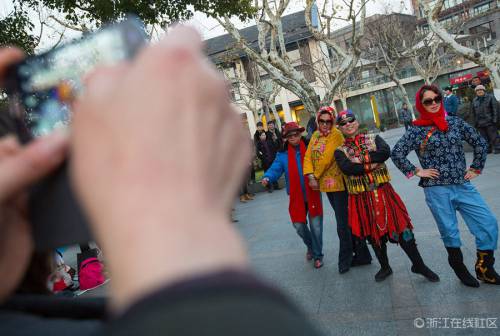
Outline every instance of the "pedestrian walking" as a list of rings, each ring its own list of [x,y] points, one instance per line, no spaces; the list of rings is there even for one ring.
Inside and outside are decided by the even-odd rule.
[[[500,154],[500,145],[498,137],[498,123],[500,111],[499,110],[499,105],[493,95],[487,94],[484,85],[477,85],[475,89],[476,96],[472,103],[472,111],[475,121],[475,126],[479,132],[485,139],[488,143],[488,153]]]
[[[306,150],[305,144],[301,136],[305,129],[294,122],[285,123],[283,135],[285,141],[282,150],[277,155],[272,165],[265,173],[261,183],[265,186],[276,181],[285,173],[286,188],[289,199],[289,212],[292,223],[298,235],[300,236],[307,248],[306,257],[307,260],[314,260],[314,267],[319,268],[323,266],[323,254],[322,250],[323,242],[322,238],[323,228],[323,214],[321,194],[319,191],[313,189],[307,184],[303,175],[303,163]],[[310,219],[308,223],[306,216]]]
[[[408,108],[408,104],[407,103],[403,103],[402,107],[399,112],[399,118],[400,122],[404,122],[403,123],[406,131],[411,125],[412,121],[412,116],[411,112]]]
[[[345,110],[338,114],[337,123],[345,138],[344,144],[335,151],[335,160],[344,174],[349,195],[348,218],[353,235],[363,240],[367,239],[370,242],[381,267],[374,277],[377,282],[385,280],[392,273],[387,254],[387,242],[398,243],[412,262],[411,272],[425,276],[429,281],[435,282],[439,281],[439,277],[426,266],[418,250],[413,232],[413,227],[405,205],[390,183],[390,175],[385,162],[390,156],[390,148],[384,140],[378,135],[359,133],[359,124],[351,110]]]
[[[444,94],[445,92],[444,99],[444,105],[445,111],[448,115],[453,116],[457,116],[459,102],[457,97],[454,94],[451,86],[448,86],[444,88]]]
[[[276,155],[276,150],[272,142],[268,139],[265,131],[263,131],[258,135],[259,139],[256,145],[257,151],[257,155],[261,161],[263,170],[267,171],[273,162]],[[266,186],[269,193],[273,193],[274,187],[272,183]]]
[[[334,108],[327,106],[322,108],[318,111],[316,120],[319,129],[313,133],[304,158],[304,173],[307,177],[310,185],[313,190],[318,190],[325,192],[334,211],[337,227],[337,232],[339,239],[339,254],[338,267],[340,274],[345,273],[349,270],[351,266],[357,266],[371,263],[371,256],[365,241],[361,241],[353,238],[348,223],[348,195],[343,182],[343,175],[338,166],[334,158],[334,150],[343,144],[344,139],[340,131],[334,127]]]
[[[497,220],[482,197],[470,181],[482,173],[486,160],[487,144],[475,129],[458,117],[449,116],[445,117],[441,91],[435,85],[423,85],[416,94],[416,105],[421,117],[413,123],[418,127],[413,127],[397,142],[392,152],[392,159],[396,166],[409,178],[416,175],[420,178],[419,186],[423,187],[427,204],[436,222],[448,254],[449,264],[464,285],[479,288],[479,283],[469,272],[463,261],[460,236],[458,228],[457,211],[461,214],[470,232],[475,236],[477,252],[477,260],[475,265],[476,277],[486,283],[500,284],[500,277],[494,269],[494,251],[497,247],[498,235],[498,227]],[[463,141],[468,142],[474,149],[474,158],[472,164],[467,169],[463,146]],[[422,168],[418,168],[406,158],[411,151],[415,151]]]
[[[283,147],[283,141],[282,136],[280,132],[275,126],[275,122],[274,120],[270,120],[267,124],[268,130],[266,133],[267,138],[272,145],[275,153],[279,152]],[[273,184],[273,189],[278,190],[280,189],[278,182],[279,181],[275,181],[271,184]]]

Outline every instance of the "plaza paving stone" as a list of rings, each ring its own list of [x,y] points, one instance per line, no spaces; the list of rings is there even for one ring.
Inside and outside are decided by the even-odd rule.
[[[353,268],[345,274],[339,274],[337,266],[338,254],[338,243],[333,212],[326,197],[322,197],[325,211],[324,224],[324,267],[318,270],[314,269],[312,263],[305,260],[305,248],[291,225],[288,212],[288,197],[284,189],[269,193],[258,193],[254,201],[235,204],[234,217],[239,220],[235,225],[246,241],[253,269],[261,278],[284,291],[326,335],[500,335],[500,286],[484,285],[477,289],[466,287],[460,284],[447,262],[447,254],[434,221],[425,203],[423,190],[417,186],[418,178],[406,179],[389,160],[388,166],[392,176],[392,184],[405,202],[413,221],[417,243],[424,260],[442,279],[439,283],[428,282],[421,276],[411,273],[410,262],[402,250],[396,245],[390,244],[388,248],[389,259],[394,274],[384,282],[376,283],[373,278],[379,267],[375,259],[371,265]],[[484,173],[473,182],[498,218],[500,218],[500,155],[489,155]],[[415,328],[414,323],[416,318],[496,318],[497,329],[475,328]],[[475,246],[474,239],[459,216],[465,262],[472,272],[475,260]],[[404,132],[403,127],[380,134],[392,147]],[[409,157],[414,163],[418,162],[413,152]],[[471,163],[472,153],[466,153],[467,161]]]

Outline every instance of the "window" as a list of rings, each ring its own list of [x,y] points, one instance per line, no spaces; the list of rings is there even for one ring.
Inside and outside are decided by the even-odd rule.
[[[473,10],[472,15],[474,16],[479,15],[489,10],[492,3],[490,1],[489,3],[483,4],[479,6],[473,8]]]
[[[240,100],[241,96],[240,98],[239,83],[237,82],[233,82],[232,85],[230,92],[232,101],[236,101]]]
[[[236,77],[236,67],[234,63],[232,63],[223,67],[223,72],[226,78],[231,79]]]
[[[297,42],[293,42],[293,43],[286,44],[286,46],[285,47],[287,52],[293,51],[298,49],[299,47],[298,48],[298,44]]]
[[[494,27],[494,25],[492,21],[488,22],[474,27],[469,28],[469,34],[473,35],[476,37],[485,37],[487,40],[496,39],[496,33]]]
[[[364,70],[366,71],[362,71],[361,76],[362,79],[366,79],[370,77],[370,71],[368,70]]]

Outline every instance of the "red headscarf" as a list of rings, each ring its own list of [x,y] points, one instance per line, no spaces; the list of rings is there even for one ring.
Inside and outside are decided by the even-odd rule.
[[[420,93],[424,90],[427,91],[440,92],[436,86],[432,85],[424,85],[417,91],[415,100],[417,109],[420,114],[419,118],[412,122],[417,126],[435,126],[441,131],[446,132],[448,129],[448,123],[445,118],[445,110],[442,101],[440,107],[437,113],[431,113],[426,111],[421,101]]]
[[[316,117],[317,129],[321,134],[323,136],[328,136],[331,130],[326,132],[325,134],[322,132],[320,127],[319,126],[319,119],[322,114],[329,114],[332,120],[332,126],[333,128],[333,123],[335,119],[335,110],[333,107],[329,106],[322,106],[318,111]]]

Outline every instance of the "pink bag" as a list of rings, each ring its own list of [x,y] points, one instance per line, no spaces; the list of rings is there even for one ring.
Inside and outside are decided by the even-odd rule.
[[[98,286],[104,283],[106,279],[105,278],[103,272],[103,264],[95,257],[91,257],[83,261],[80,267],[79,274],[79,284],[80,290],[84,290],[93,288]]]

